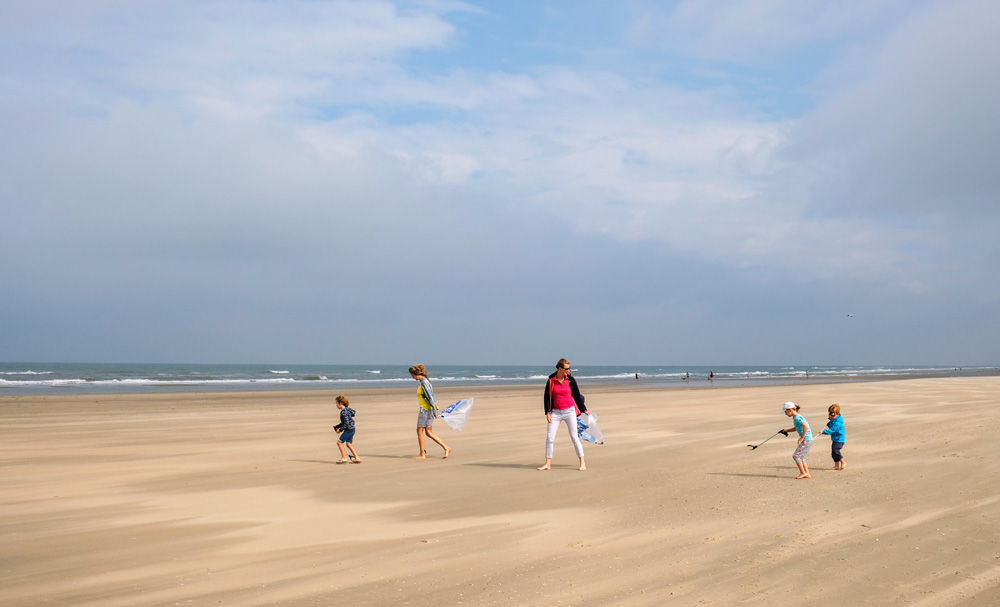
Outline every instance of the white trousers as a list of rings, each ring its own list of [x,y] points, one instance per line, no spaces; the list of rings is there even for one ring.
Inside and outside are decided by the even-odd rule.
[[[564,409],[553,409],[551,412],[551,421],[547,425],[547,435],[545,451],[545,458],[550,460],[553,456],[555,436],[561,423],[565,422],[569,431],[570,437],[578,457],[584,457],[584,453],[582,445],[578,435],[577,421],[574,407]]]

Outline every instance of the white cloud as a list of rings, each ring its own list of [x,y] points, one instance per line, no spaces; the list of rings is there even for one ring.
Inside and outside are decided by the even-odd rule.
[[[327,310],[370,320],[416,308],[443,323],[460,313],[466,326],[478,326],[517,302],[539,327],[552,304],[550,261],[557,258],[586,260],[556,291],[581,289],[579,318],[626,318],[631,305],[671,314],[695,309],[709,329],[712,313],[740,314],[728,297],[759,311],[775,284],[806,307],[850,297],[879,303],[947,297],[950,292],[981,303],[997,296],[997,282],[974,286],[972,277],[986,266],[995,278],[997,251],[981,241],[995,230],[998,178],[992,168],[998,137],[996,44],[988,27],[991,4],[922,2],[919,11],[902,11],[897,3],[736,3],[727,12],[690,2],[646,13],[646,26],[663,25],[666,41],[643,39],[639,26],[618,45],[606,31],[598,49],[546,53],[545,59],[486,66],[463,60],[470,40],[453,14],[480,10],[454,2],[79,3],[61,16],[50,3],[0,15],[21,26],[0,45],[1,170],[0,203],[15,227],[0,245],[3,254],[26,253],[55,280],[38,282],[31,271],[17,271],[18,292],[50,302],[69,290],[98,302],[127,291],[130,278],[146,273],[146,288],[206,310],[198,320],[177,319],[178,326],[211,324],[219,309],[262,320],[274,309],[285,327]],[[799,52],[825,66],[793,91],[771,81],[777,95],[815,96],[804,112],[764,107],[752,85],[767,77],[734,66],[750,64],[800,70]],[[456,289],[474,304],[456,308],[447,297],[414,298],[415,273],[425,268],[436,293]],[[693,84],[669,69],[692,58],[711,77]],[[505,315],[509,332],[522,313]]]
[[[79,103],[105,104],[109,98],[124,97],[147,103],[172,105],[186,98],[197,106],[252,117],[281,112],[299,112],[297,106],[363,99],[364,84],[399,75],[399,60],[412,51],[442,51],[454,36],[455,28],[441,17],[452,10],[472,10],[450,2],[440,15],[418,3],[403,8],[392,2],[237,2],[226,0],[212,2],[76,3],[68,12],[44,2],[30,10],[8,10],[7,17],[35,29],[30,33],[14,32],[3,46],[14,51],[1,65],[11,80],[71,88]]]
[[[812,189],[818,204],[835,214],[839,207],[853,213],[941,213],[957,218],[970,213],[995,213],[1000,182],[992,159],[1000,155],[1000,107],[994,101],[1000,94],[1000,44],[991,25],[1000,19],[1000,5],[975,0],[941,4],[934,10],[918,15],[889,37],[876,54],[851,58],[849,65],[857,70],[835,66],[835,73],[864,73],[862,80],[848,82],[837,91],[828,81],[824,86],[832,93],[799,122],[788,150],[816,182]]]
[[[768,65],[787,62],[789,56],[816,48],[861,39],[880,32],[917,11],[926,3],[907,0],[892,0],[877,2],[826,2],[822,0],[742,0],[727,2],[724,6],[692,0],[683,0],[668,8],[657,2],[636,2],[630,3],[638,16],[631,31],[633,41],[654,47],[666,47],[686,56],[738,64],[755,64]]]

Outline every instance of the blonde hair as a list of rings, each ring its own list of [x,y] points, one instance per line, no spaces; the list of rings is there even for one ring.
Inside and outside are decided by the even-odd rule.
[[[840,413],[840,406],[837,404],[833,404],[828,408],[828,412],[831,414],[839,415]]]
[[[346,397],[342,395],[338,395],[335,399],[336,402],[346,407],[347,406],[349,405],[349,401]]]
[[[561,358],[556,364],[557,369],[561,368],[565,365],[571,365],[570,361],[564,358]]]
[[[424,365],[422,364],[417,364],[409,367],[409,373],[412,375],[419,375],[425,377],[430,377]]]

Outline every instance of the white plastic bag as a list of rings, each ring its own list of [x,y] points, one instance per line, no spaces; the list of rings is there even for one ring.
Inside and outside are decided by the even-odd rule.
[[[603,435],[597,423],[598,419],[597,415],[592,413],[588,413],[577,416],[578,433],[579,439],[598,444],[603,444]]]
[[[446,422],[454,431],[461,431],[465,426],[468,420],[471,409],[473,405],[474,398],[466,398],[458,401],[448,406],[439,414],[439,418]]]

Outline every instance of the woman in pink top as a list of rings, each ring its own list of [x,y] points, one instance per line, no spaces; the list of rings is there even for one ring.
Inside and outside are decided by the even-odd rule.
[[[587,412],[583,396],[580,392],[576,380],[570,375],[571,363],[563,358],[556,364],[556,372],[549,376],[546,385],[543,400],[548,425],[545,452],[545,464],[538,470],[550,470],[555,438],[559,425],[565,421],[580,464],[579,470],[586,470],[583,448],[578,434],[577,423],[577,408],[581,414]]]

